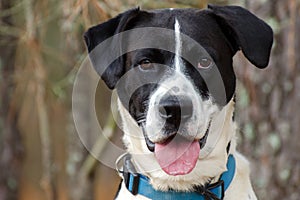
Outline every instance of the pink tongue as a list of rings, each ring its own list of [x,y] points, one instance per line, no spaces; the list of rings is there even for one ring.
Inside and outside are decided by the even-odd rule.
[[[177,138],[174,138],[171,142],[162,144],[155,144],[155,155],[158,162],[161,167],[167,174],[176,176],[177,175],[183,175],[187,174],[191,172],[195,166],[200,152],[200,146],[198,141],[177,141],[179,142],[173,141]]]

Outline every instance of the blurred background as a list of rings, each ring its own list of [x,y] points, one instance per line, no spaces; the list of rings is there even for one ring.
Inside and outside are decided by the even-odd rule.
[[[113,198],[120,180],[115,170],[105,166],[93,158],[81,143],[75,128],[72,116],[72,89],[75,77],[79,67],[87,55],[82,36],[89,27],[104,21],[127,9],[138,6],[144,9],[163,8],[168,7],[181,8],[185,7],[204,8],[210,3],[222,5],[236,4],[247,8],[271,25],[276,36],[269,67],[263,71],[252,66],[240,53],[235,56],[235,69],[238,78],[237,99],[237,120],[240,125],[238,136],[238,148],[251,162],[253,185],[260,200],[300,200],[300,194],[300,36],[300,0],[145,0],[42,0],[0,0],[0,200],[108,200]],[[122,147],[120,137],[121,133],[112,119],[110,110],[111,94],[104,84],[99,83],[96,98],[98,117],[101,125],[109,134],[112,141]],[[105,153],[105,142],[96,142],[97,154]],[[88,124],[89,111],[83,111],[85,117],[87,134],[93,128]]]

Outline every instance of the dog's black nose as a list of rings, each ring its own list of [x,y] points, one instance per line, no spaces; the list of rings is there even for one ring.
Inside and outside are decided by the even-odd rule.
[[[160,117],[172,123],[177,123],[177,121],[185,121],[191,117],[193,113],[193,105],[191,99],[187,97],[183,96],[171,96],[167,95],[169,96],[164,97],[160,100],[158,109]]]

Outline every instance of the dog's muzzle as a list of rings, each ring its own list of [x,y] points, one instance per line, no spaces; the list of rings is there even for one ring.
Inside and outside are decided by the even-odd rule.
[[[191,98],[184,96],[166,95],[162,97],[157,106],[158,113],[160,118],[165,122],[164,127],[162,133],[162,138],[160,141],[152,142],[147,135],[145,128],[145,122],[140,123],[141,128],[142,126],[144,136],[148,149],[153,153],[155,149],[155,143],[159,143],[162,144],[168,142],[174,138],[185,124],[191,118],[193,114],[193,104]],[[210,127],[210,123],[209,123],[204,136],[199,140],[200,148],[203,148],[206,142],[206,141]],[[180,137],[184,138],[186,136],[182,135]],[[191,140],[191,138],[187,138],[185,139]]]

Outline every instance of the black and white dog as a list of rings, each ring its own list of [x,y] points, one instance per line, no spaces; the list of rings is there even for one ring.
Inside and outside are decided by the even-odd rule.
[[[190,9],[166,9],[147,11],[136,9],[129,10],[106,22],[90,28],[84,35],[91,60],[95,69],[110,89],[116,89],[118,96],[118,105],[123,124],[124,135],[123,140],[130,157],[126,156],[122,172],[124,180],[116,198],[124,200],[135,199],[238,199],[257,199],[250,183],[248,161],[236,151],[236,126],[234,120],[234,112],[236,79],[231,60],[237,51],[241,50],[247,59],[258,68],[265,68],[268,64],[273,38],[273,32],[267,24],[245,9],[237,6],[211,6],[204,10]]]

